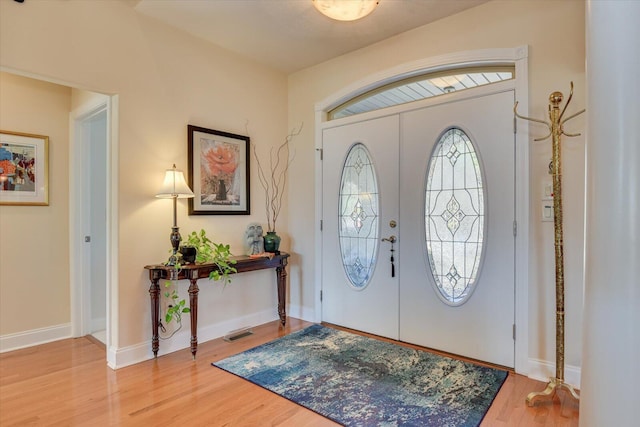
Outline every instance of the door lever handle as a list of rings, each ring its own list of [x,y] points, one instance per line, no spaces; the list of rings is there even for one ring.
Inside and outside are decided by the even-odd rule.
[[[383,238],[380,240],[385,241],[392,243],[391,244],[390,253],[391,273],[391,278],[395,277],[395,272],[394,247],[394,243],[395,243],[397,239],[395,235],[392,235],[387,238]]]

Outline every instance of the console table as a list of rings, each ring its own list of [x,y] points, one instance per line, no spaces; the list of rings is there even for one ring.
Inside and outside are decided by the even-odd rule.
[[[159,323],[160,280],[177,280],[186,279],[190,281],[189,291],[191,335],[191,352],[194,358],[197,351],[197,330],[198,298],[199,288],[197,283],[199,279],[209,278],[210,273],[218,268],[216,264],[207,263],[203,264],[193,264],[183,265],[176,276],[174,268],[160,264],[156,265],[148,265],[143,268],[148,270],[151,283],[149,290],[151,305],[152,331],[152,350],[156,358],[159,348]],[[236,261],[235,267],[238,273],[274,268],[276,272],[278,299],[278,312],[282,326],[286,324],[285,302],[286,298],[286,267],[290,254],[282,252],[272,257],[266,257],[254,258],[246,256],[233,257]]]

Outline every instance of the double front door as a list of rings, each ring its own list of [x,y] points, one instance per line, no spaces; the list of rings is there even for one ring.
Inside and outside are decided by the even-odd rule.
[[[515,155],[512,108],[514,101],[513,90],[440,104],[382,117],[323,129],[323,150],[322,321],[509,367],[514,367],[514,207]]]

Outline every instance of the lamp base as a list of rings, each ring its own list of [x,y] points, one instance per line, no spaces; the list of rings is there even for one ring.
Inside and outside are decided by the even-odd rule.
[[[168,266],[177,266],[179,259],[179,248],[181,237],[179,231],[179,227],[174,226],[170,235],[170,240],[172,247],[172,254],[169,259],[165,265]]]

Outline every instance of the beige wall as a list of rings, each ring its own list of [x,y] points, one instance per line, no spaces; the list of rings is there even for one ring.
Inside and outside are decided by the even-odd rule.
[[[19,4],[11,0],[0,0],[0,67],[16,72],[31,74],[86,90],[119,95],[118,170],[118,236],[117,333],[112,343],[116,350],[150,341],[149,286],[144,265],[160,262],[168,257],[171,214],[170,201],[153,198],[164,177],[164,170],[174,164],[187,171],[187,123],[244,135],[248,122],[249,134],[260,152],[267,152],[270,147],[281,142],[287,131],[287,82],[284,74],[242,58],[140,15],[125,2],[115,1],[94,2],[57,0]],[[272,310],[275,319],[275,280],[272,272],[265,271],[238,276],[224,291],[219,284],[201,283],[199,325],[203,327],[254,313]],[[188,216],[185,202],[179,201],[178,220],[182,234],[205,228],[214,240],[230,243],[234,252],[242,252],[242,237],[246,224],[253,221],[265,223],[264,198],[257,179],[256,170],[251,168],[252,215],[248,216]],[[39,326],[69,321],[67,288],[64,313],[59,320],[38,319]],[[8,331],[26,330],[22,316],[14,315],[9,321]],[[48,237],[41,237],[32,243],[53,251],[54,246]],[[66,180],[66,170],[52,170],[52,178]],[[62,284],[67,280],[68,270],[66,262],[54,268],[64,269]],[[287,225],[284,217],[277,228],[287,237]],[[38,280],[37,291],[48,288],[50,281]],[[66,224],[60,233],[63,239],[69,234]],[[49,133],[48,125],[34,131]],[[186,297],[186,284],[180,290]]]
[[[295,177],[290,186],[289,232],[293,237],[292,252],[301,255],[292,269],[291,288],[292,301],[310,309],[315,305],[313,296],[315,244],[312,232],[314,212],[314,160],[314,112],[315,104],[368,76],[394,67],[401,64],[450,53],[489,48],[511,48],[523,45],[529,45],[529,114],[540,119],[546,116],[548,94],[558,89],[567,94],[570,80],[576,84],[572,112],[585,106],[585,80],[584,2],[580,1],[494,1],[389,39],[364,49],[342,56],[289,76],[289,126],[304,122],[305,127],[297,142],[299,149],[290,173]],[[547,177],[547,166],[551,156],[550,143],[531,143],[530,152],[531,211],[529,299],[529,358],[555,363],[555,297],[552,223],[541,223],[540,218],[540,200],[542,192],[542,180]],[[566,287],[566,363],[580,367],[583,270],[584,138],[573,138],[564,144],[564,155]],[[585,131],[584,119],[580,117],[567,126],[569,131]],[[533,138],[545,135],[546,129],[534,125],[530,129]]]
[[[290,303],[311,314],[314,307],[315,254],[314,227],[314,104],[367,76],[415,60],[462,51],[529,45],[530,115],[541,118],[546,114],[548,93],[558,89],[566,93],[570,79],[575,82],[575,109],[584,107],[584,4],[581,0],[553,1],[494,1],[289,76],[285,76],[139,15],[124,2],[47,1],[19,4],[11,0],[0,0],[0,67],[99,92],[119,95],[118,215],[119,227],[118,332],[114,344],[119,349],[149,340],[148,284],[142,266],[166,258],[171,212],[167,201],[153,198],[165,168],[174,163],[186,170],[186,124],[191,124],[243,134],[248,121],[252,139],[263,152],[282,141],[286,132],[304,122],[302,134],[295,138],[296,156],[290,171],[289,202],[277,225],[293,255],[290,279]],[[547,143],[531,143],[530,330],[530,358],[553,362],[555,343],[552,226],[539,222],[539,202],[542,182],[551,153]],[[567,296],[567,364],[580,367],[582,284],[584,138],[576,138],[565,143],[565,241]],[[275,300],[269,274],[265,272],[240,277],[223,292],[218,285],[202,286],[201,326],[271,308]],[[203,227],[217,240],[229,242],[237,252],[242,248],[241,238],[245,225],[251,221],[265,222],[263,195],[252,169],[252,216],[235,217],[187,217],[185,204],[180,202],[178,218],[183,233]],[[37,321],[41,327],[69,321],[68,313],[59,320]],[[11,316],[9,331],[29,330]],[[570,131],[585,129],[582,117],[571,124]],[[532,126],[532,136],[541,136],[545,130]],[[554,36],[556,30],[562,28],[562,36]],[[47,284],[38,282],[40,292]]]
[[[71,90],[67,87],[0,72],[0,130],[49,136],[49,206],[0,206],[0,336],[44,327],[69,325],[70,317],[68,211],[68,143],[69,139],[68,118],[71,102]]]

